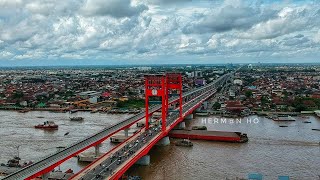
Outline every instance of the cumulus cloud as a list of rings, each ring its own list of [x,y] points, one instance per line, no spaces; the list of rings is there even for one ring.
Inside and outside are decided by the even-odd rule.
[[[209,12],[204,12],[201,19],[196,19],[186,25],[183,29],[184,33],[203,33],[224,32],[234,30],[234,29],[239,30],[245,30],[250,28],[257,23],[263,21],[267,20],[273,17],[274,11],[269,11],[267,12],[260,9],[260,7],[250,7],[242,5],[238,6],[231,5],[227,5],[220,8],[213,9],[209,9]]]
[[[315,2],[288,2],[274,4],[270,2],[263,4],[259,2],[233,1],[215,2],[217,1],[163,0],[68,0],[63,1],[47,0],[0,0],[0,66],[2,59],[21,60],[40,59],[44,61],[52,59],[58,60],[73,59],[106,59],[110,60],[121,59],[134,63],[133,59],[148,62],[153,58],[159,58],[163,57],[183,60],[186,56],[190,59],[202,59],[212,63],[214,59],[251,59],[301,56],[320,54],[320,5]]]
[[[193,0],[147,0],[147,2],[151,4],[162,5],[177,5],[177,4],[179,5],[183,3],[193,2],[191,1]]]
[[[278,16],[265,22],[261,22],[254,25],[248,32],[244,33],[245,37],[249,38],[249,37],[257,39],[265,39],[274,38],[279,36],[306,29],[310,29],[314,27],[318,26],[318,24],[316,24],[318,20],[317,20],[320,16],[314,16],[312,10],[311,12],[306,8],[290,8],[286,7],[279,11]]]
[[[128,17],[135,16],[148,9],[148,8],[145,4],[132,5],[131,0],[120,0],[122,1],[116,0],[87,0],[84,5],[82,9],[83,14],[89,16],[106,16],[106,15],[117,18]]]

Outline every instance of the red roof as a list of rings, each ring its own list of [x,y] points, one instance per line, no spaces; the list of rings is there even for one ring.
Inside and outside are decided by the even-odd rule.
[[[102,93],[102,96],[105,97],[110,97],[111,95],[111,93],[107,92]]]
[[[240,110],[245,109],[245,105],[244,107],[240,101],[227,101],[226,104],[226,109],[231,110]]]

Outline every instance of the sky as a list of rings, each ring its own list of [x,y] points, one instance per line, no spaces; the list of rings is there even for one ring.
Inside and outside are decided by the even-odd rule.
[[[0,66],[90,65],[158,64],[180,64],[251,63],[295,63],[320,62],[320,1],[288,0],[281,1],[263,0],[251,1],[229,0],[100,0],[0,0]]]

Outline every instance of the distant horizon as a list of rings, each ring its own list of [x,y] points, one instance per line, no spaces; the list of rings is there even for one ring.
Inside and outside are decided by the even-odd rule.
[[[95,67],[153,67],[166,66],[170,67],[179,66],[216,66],[237,65],[246,65],[250,64],[255,65],[320,65],[320,62],[309,62],[305,63],[285,62],[259,62],[255,63],[249,62],[239,62],[234,63],[187,63],[183,63],[169,64],[165,63],[161,64],[103,64],[99,65],[93,64],[87,64],[81,65],[83,64],[75,65],[70,64],[68,65],[22,65],[4,66],[0,65],[0,69],[7,68],[25,68],[40,67],[38,68],[45,67]]]

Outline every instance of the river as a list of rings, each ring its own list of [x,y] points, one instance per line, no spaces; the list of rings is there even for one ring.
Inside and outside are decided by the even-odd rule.
[[[248,134],[249,142],[244,144],[200,141],[193,140],[194,145],[192,148],[180,147],[172,145],[164,147],[155,147],[150,151],[151,159],[151,166],[134,166],[129,170],[129,174],[141,176],[144,179],[221,179],[241,177],[247,177],[247,173],[261,173],[267,179],[276,179],[280,175],[289,175],[291,179],[304,180],[312,180],[319,179],[320,171],[320,132],[310,130],[313,128],[320,128],[320,119],[313,116],[308,117],[310,124],[303,123],[306,119],[297,118],[295,122],[277,122],[261,117],[253,116],[235,121],[222,121],[217,117],[197,117],[192,120],[186,121],[187,126],[200,125],[206,125],[209,130],[232,131],[240,131]],[[100,130],[104,127],[115,123],[131,115],[124,114],[116,115],[82,112],[78,112],[74,114],[64,113],[55,113],[35,111],[24,113],[20,113],[12,111],[0,111],[0,162],[4,163],[9,159],[18,154],[17,148],[19,145],[19,155],[23,161],[35,160],[55,151],[57,146],[65,146],[94,133]],[[59,130],[55,131],[45,131],[33,128],[34,125],[42,123],[47,120],[52,120],[59,125]],[[60,166],[63,171],[71,167],[76,172],[86,164],[78,164],[76,158],[72,158]],[[80,116],[86,119],[82,122],[74,122],[69,120],[69,116]],[[107,139],[102,145],[102,151],[105,151],[114,146]],[[289,127],[278,127],[284,124]],[[88,151],[94,151],[92,148]],[[65,136],[68,131],[69,134]]]

